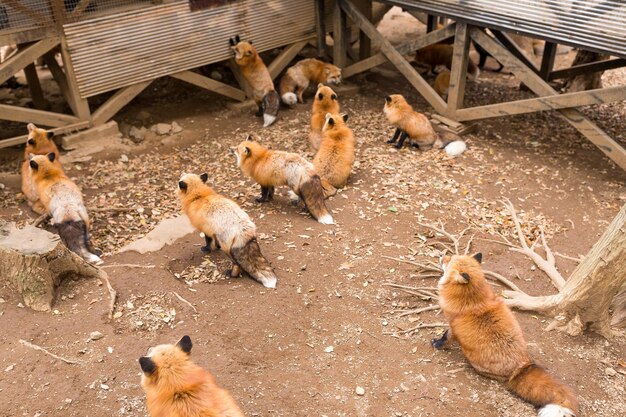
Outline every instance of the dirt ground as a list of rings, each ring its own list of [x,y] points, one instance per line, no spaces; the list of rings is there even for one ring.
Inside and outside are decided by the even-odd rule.
[[[470,149],[460,158],[450,159],[441,151],[396,150],[385,143],[393,132],[382,112],[384,94],[401,93],[422,112],[432,110],[391,66],[348,80],[357,89],[339,90],[339,99],[358,140],[357,161],[349,186],[327,202],[338,224],[324,227],[290,204],[283,189],[272,203],[255,203],[259,188],[241,174],[228,150],[253,131],[271,148],[289,150],[311,157],[307,142],[310,102],[293,110],[283,109],[276,124],[265,130],[249,110],[229,110],[226,100],[172,79],[158,80],[115,118],[124,128],[177,121],[184,131],[166,137],[150,133],[139,146],[124,138],[122,149],[105,149],[90,159],[67,164],[68,174],[83,188],[88,208],[123,207],[131,212],[93,212],[92,239],[105,253],[105,267],[118,294],[114,320],[107,321],[109,295],[102,282],[90,280],[64,281],[51,313],[37,313],[27,309],[10,286],[0,282],[0,416],[147,416],[137,359],[157,343],[173,343],[186,333],[195,342],[191,358],[212,372],[221,385],[230,390],[248,416],[535,416],[533,408],[507,392],[500,384],[477,375],[467,364],[458,348],[436,352],[429,343],[444,330],[438,327],[406,332],[418,324],[443,322],[437,311],[402,315],[413,308],[435,305],[434,300],[422,301],[385,283],[422,287],[435,287],[435,279],[417,279],[418,270],[404,261],[436,260],[442,252],[428,244],[439,237],[416,222],[441,223],[449,232],[475,234],[470,250],[483,252],[485,268],[501,273],[532,295],[554,293],[546,277],[526,258],[493,241],[512,234],[511,217],[500,200],[510,198],[520,214],[530,241],[544,228],[553,251],[575,257],[586,254],[626,200],[625,174],[557,115],[542,113],[476,122],[476,132],[465,136]],[[190,234],[159,251],[143,255],[118,250],[148,232],[161,220],[179,212],[175,189],[181,172],[208,172],[212,187],[238,202],[256,222],[262,252],[271,260],[279,278],[277,290],[268,290],[248,278],[228,279],[223,275],[229,263],[223,254],[202,255],[199,234]],[[581,416],[625,416],[626,347],[624,335],[609,342],[590,333],[576,338],[544,330],[550,320],[539,315],[517,312],[532,356],[575,389],[581,399]],[[19,195],[19,149],[0,150],[0,219],[25,223],[36,218]],[[531,96],[519,90],[512,76],[485,71],[477,82],[468,83],[467,105]],[[624,103],[585,109],[585,113],[624,145]],[[67,364],[20,344],[21,338],[78,363]],[[558,257],[558,269],[567,277],[576,262]],[[623,82],[624,72],[606,72],[604,83]],[[94,330],[104,335],[99,340],[89,338]]]

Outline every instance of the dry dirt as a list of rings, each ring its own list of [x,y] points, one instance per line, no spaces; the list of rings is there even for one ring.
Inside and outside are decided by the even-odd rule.
[[[338,225],[324,227],[290,204],[284,190],[271,203],[257,204],[258,187],[240,173],[227,149],[255,131],[266,145],[311,156],[306,141],[310,102],[293,110],[282,109],[278,123],[265,130],[251,112],[228,110],[226,100],[173,80],[159,80],[116,117],[117,122],[137,126],[176,121],[185,129],[174,137],[149,136],[141,146],[127,141],[125,151],[107,149],[88,161],[69,164],[67,172],[83,189],[89,207],[125,207],[131,212],[93,212],[92,238],[105,253],[105,267],[119,295],[113,321],[106,320],[109,299],[104,283],[86,280],[64,282],[52,313],[35,313],[24,307],[12,288],[0,282],[0,416],[147,416],[137,359],[156,343],[175,342],[186,333],[194,340],[192,359],[212,372],[221,385],[230,390],[248,416],[532,416],[535,411],[495,382],[479,376],[467,365],[458,347],[444,352],[432,350],[429,341],[443,330],[439,328],[400,333],[418,324],[442,322],[437,312],[399,316],[408,309],[433,305],[384,284],[433,287],[435,279],[419,280],[414,266],[395,260],[435,260],[442,253],[428,245],[436,236],[416,222],[442,223],[448,231],[476,233],[471,250],[483,252],[485,267],[507,276],[530,295],[555,292],[546,278],[523,257],[490,240],[511,233],[511,217],[499,200],[509,198],[521,214],[529,240],[535,239],[542,226],[554,251],[572,256],[585,255],[626,200],[625,173],[554,114],[535,114],[478,122],[476,132],[465,137],[470,149],[459,159],[449,159],[440,151],[395,150],[385,142],[393,132],[381,112],[385,93],[402,93],[421,111],[431,110],[399,74],[390,78],[374,72],[349,80],[360,87],[358,93],[338,95],[358,139],[357,162],[349,186],[328,202]],[[228,261],[223,254],[201,255],[202,238],[193,233],[153,254],[117,253],[122,246],[150,231],[161,220],[177,213],[176,186],[180,172],[208,172],[213,188],[240,203],[257,224],[262,252],[271,260],[279,278],[277,290],[267,290],[248,278],[225,279]],[[540,315],[517,313],[534,358],[572,386],[581,398],[581,416],[625,416],[626,349],[623,336],[609,342],[590,333],[575,338],[544,330],[549,321]],[[35,218],[19,195],[19,150],[0,150],[0,218],[24,223]],[[510,76],[485,72],[477,82],[468,84],[467,105],[527,97]],[[624,145],[624,104],[584,110]],[[20,338],[44,347],[59,356],[80,361],[69,365],[20,344]],[[566,276],[576,267],[573,261],[558,257],[559,270]],[[605,80],[623,82],[623,72],[607,72]],[[102,332],[103,339],[89,340],[93,331]]]

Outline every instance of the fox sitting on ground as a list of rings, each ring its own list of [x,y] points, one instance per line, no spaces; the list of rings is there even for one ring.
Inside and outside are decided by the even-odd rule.
[[[343,114],[340,115],[327,113],[325,125],[324,124],[320,147],[315,156],[313,162],[316,172],[320,175],[325,193],[325,196],[328,197],[335,194],[338,188],[344,188],[350,175],[355,158],[355,141],[352,130],[346,124],[349,115]]]
[[[100,252],[93,249],[91,245],[88,231],[89,225],[89,219],[87,211],[83,202],[82,195],[76,184],[68,178],[60,167],[55,164],[56,154],[52,152],[45,155],[31,155],[29,159],[31,174],[37,189],[37,193],[41,203],[52,219],[52,224],[56,226],[62,241],[69,249],[79,255],[88,262],[95,263],[101,262]]]
[[[176,345],[164,344],[150,348],[147,355],[140,358],[139,363],[142,370],[141,385],[147,397],[147,409],[150,417],[245,417],[233,398],[228,391],[218,386],[210,373],[192,362],[189,357],[192,347],[192,342],[189,336],[184,336]]]
[[[297,154],[288,152],[269,150],[254,140],[250,135],[246,140],[230,150],[236,155],[238,165],[244,174],[255,180],[261,187],[261,197],[257,198],[257,202],[264,202],[272,200],[275,186],[287,185],[291,190],[291,199],[297,203],[300,198],[310,213],[320,224],[334,224],[333,219],[325,204],[325,196],[320,177],[316,172],[312,163]]]
[[[449,88],[451,71],[445,70],[438,74],[435,79],[434,84],[434,90],[445,100],[447,100]]]
[[[466,149],[466,144],[455,135],[442,135],[441,137],[437,134],[426,116],[414,110],[411,105],[407,103],[403,96],[398,94],[385,96],[384,112],[389,122],[396,127],[396,131],[388,143],[392,143],[399,142],[394,146],[399,150],[408,136],[412,146],[419,147],[420,150],[427,150],[433,148],[445,148],[446,153],[451,156],[457,156],[462,154]],[[452,140],[448,137],[452,136]]]
[[[231,47],[235,54],[235,62],[240,67],[242,75],[252,89],[253,98],[258,107],[257,116],[263,116],[264,122],[264,127],[270,126],[276,119],[280,103],[280,99],[274,87],[273,81],[267,68],[254,47],[249,42],[241,41],[238,35],[233,39],[229,39]]]
[[[341,69],[333,64],[327,63],[314,58],[308,58],[300,61],[288,69],[282,78],[279,87],[279,91],[283,102],[289,106],[294,107],[297,102],[304,103],[303,94],[311,82],[318,84],[318,89],[320,83],[326,83],[339,84],[341,81]]]
[[[22,181],[22,192],[26,198],[28,203],[35,212],[39,214],[45,213],[46,209],[39,199],[36,185],[31,175],[30,160],[30,155],[46,155],[51,152],[55,154],[54,164],[63,172],[59,159],[60,154],[56,145],[52,139],[54,135],[53,133],[36,127],[32,122],[27,125],[28,131],[28,136],[24,156],[24,160],[21,167]]]
[[[205,235],[206,246],[201,248],[203,252],[208,253],[215,249],[220,249],[230,256],[233,261],[233,266],[230,272],[231,277],[239,277],[241,268],[254,279],[269,288],[276,288],[277,279],[270,264],[262,254],[256,238],[256,227],[248,215],[233,201],[217,193],[206,184],[209,175],[205,173],[199,176],[194,174],[183,174],[179,181],[179,196],[183,210],[190,220],[193,226]]]
[[[331,88],[320,83],[316,92],[312,109],[311,122],[311,130],[309,136],[309,142],[312,149],[317,151],[320,145],[322,134],[322,129],[326,121],[326,113],[337,114],[340,112],[340,107],[337,95]]]
[[[529,358],[526,342],[516,318],[500,297],[495,295],[485,277],[481,267],[482,254],[471,256],[443,256],[441,263],[443,275],[438,282],[439,304],[450,326],[441,338],[432,340],[433,347],[441,349],[457,339],[463,353],[474,369],[481,375],[504,382],[509,390],[538,408],[539,417],[570,417],[578,414],[578,402],[571,389],[549,374]]]
[[[415,61],[428,66],[429,67],[429,72],[433,72],[436,66],[442,65],[446,66],[449,71],[451,69],[454,45],[444,44],[435,44],[423,48],[417,51],[415,55]],[[480,71],[474,62],[468,57],[467,67],[468,77],[471,80],[475,80],[479,77]]]

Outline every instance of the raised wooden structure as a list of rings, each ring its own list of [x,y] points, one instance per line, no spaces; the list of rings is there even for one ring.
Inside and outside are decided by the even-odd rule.
[[[335,0],[334,26],[335,38],[334,62],[343,68],[345,78],[390,61],[419,92],[437,112],[448,118],[458,122],[554,109],[618,165],[626,171],[626,151],[575,107],[626,100],[626,86],[560,94],[549,85],[547,81],[587,71],[599,71],[626,65],[626,2],[614,0],[595,1],[565,0],[559,2],[538,0],[475,0],[382,0],[383,3],[399,6],[412,13],[420,12],[453,20],[452,24],[429,33],[406,44],[394,47],[380,34],[362,11],[361,3],[354,0]],[[468,54],[471,39],[502,63],[538,97],[536,98],[463,109]],[[403,56],[415,50],[448,39],[454,36],[454,53],[448,98],[445,102]],[[609,60],[557,71],[552,71],[556,44],[564,44],[617,57]],[[345,40],[346,26],[349,21],[353,22],[366,36],[380,45],[380,53],[348,63],[347,44]],[[546,44],[542,65],[538,68],[521,53],[513,41],[503,30],[545,40]],[[484,32],[486,27],[495,35],[495,39]]]

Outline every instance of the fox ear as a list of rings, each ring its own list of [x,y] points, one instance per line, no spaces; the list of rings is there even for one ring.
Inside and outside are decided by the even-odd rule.
[[[208,173],[203,173],[200,175],[200,179],[201,179],[203,183],[206,183],[208,179]]]
[[[482,262],[482,253],[479,252],[474,255],[473,256],[473,257],[480,265]]]
[[[177,344],[178,347],[184,352],[188,354],[190,354],[192,347],[192,343],[191,339],[188,335],[184,335]]]
[[[31,132],[36,129],[36,127],[33,123],[29,123],[27,126],[28,131]]]
[[[47,138],[50,139],[54,137],[54,133],[55,132],[49,131],[47,133]]]
[[[56,157],[55,153],[51,152],[47,154],[47,157],[50,162],[54,162],[56,158]]]
[[[39,167],[36,161],[35,161],[31,159],[29,163],[31,168],[34,170],[37,170]]]
[[[344,122],[347,122],[349,117],[348,114],[343,114],[342,117]]]
[[[235,42],[233,38],[229,38],[229,42],[230,46],[235,46]]]
[[[237,34],[235,37],[236,44],[237,43],[241,42],[240,36]]]
[[[251,151],[249,147],[244,147],[244,149],[243,153],[246,155],[250,155],[251,153]]]
[[[319,89],[323,87],[325,85],[323,83],[319,83],[317,87]]]
[[[337,99],[337,95],[336,94],[332,94],[331,96],[331,100],[335,100]]]
[[[459,275],[460,277],[460,282],[463,283],[469,283],[470,279],[470,275],[464,272]]]
[[[388,95],[385,96],[385,101],[388,103],[392,102],[391,101],[391,97]]]
[[[179,181],[178,186],[179,184],[179,189],[182,190],[187,190],[187,184],[183,181]]]
[[[154,361],[149,357],[140,357],[139,361],[141,368],[144,373],[149,375],[154,373],[156,370],[156,365]]]
[[[246,137],[246,141],[254,141],[254,137],[250,134]]]

